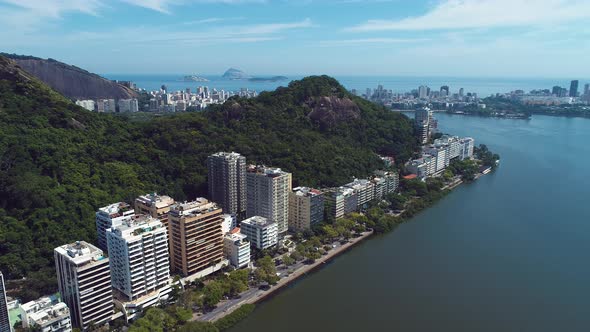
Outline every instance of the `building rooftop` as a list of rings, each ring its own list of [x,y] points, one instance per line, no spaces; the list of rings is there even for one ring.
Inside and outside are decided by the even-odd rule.
[[[355,179],[354,181],[345,185],[345,187],[356,189],[363,189],[363,187],[366,187],[372,185],[371,181],[370,181],[366,179]]]
[[[297,187],[293,189],[293,192],[298,196],[305,196],[303,197],[312,196],[310,197],[321,195],[323,194],[320,190],[312,188],[306,187]]]
[[[219,157],[227,159],[231,159],[234,160],[243,157],[241,154],[234,152],[218,152],[216,153],[211,155],[211,157]]]
[[[27,315],[28,321],[33,324],[42,326],[49,323],[66,318],[69,318],[70,314],[69,309],[65,303],[61,302],[51,303],[43,307],[41,307],[36,311],[32,312]]]
[[[252,217],[241,221],[241,225],[249,225],[262,228],[267,227],[275,223],[266,218],[259,216],[254,216]]]
[[[144,233],[153,231],[161,228],[164,226],[160,220],[148,215],[135,215],[132,219],[126,220],[120,225],[114,227],[110,230],[119,236],[123,237],[128,236],[136,236]]]
[[[254,173],[268,176],[269,177],[275,177],[288,174],[290,173],[284,171],[280,168],[275,168],[269,167],[262,165],[249,165],[247,169],[248,174],[249,173]]]
[[[109,216],[110,218],[114,218],[122,216],[126,214],[126,212],[132,211],[132,209],[130,205],[124,202],[117,202],[119,203],[114,203],[104,207],[100,208],[99,209],[99,213],[105,214]]]
[[[173,215],[178,216],[196,216],[216,210],[221,208],[217,204],[201,197],[197,198],[194,201],[172,204],[170,213]]]
[[[236,242],[247,242],[246,240],[247,236],[243,234],[239,233],[230,233],[226,235],[225,234],[225,238],[231,241]]]
[[[82,266],[94,263],[105,259],[103,251],[95,246],[84,241],[77,241],[77,242],[70,244],[63,245],[54,249],[56,252],[65,257],[70,261],[74,263],[78,266]]]
[[[157,209],[167,207],[175,203],[174,199],[169,196],[163,195],[159,195],[156,193],[152,193],[144,195],[137,197],[135,202],[143,204],[147,206],[155,206]]]

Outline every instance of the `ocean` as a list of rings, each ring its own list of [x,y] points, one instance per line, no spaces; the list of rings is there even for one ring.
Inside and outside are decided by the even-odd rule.
[[[421,85],[426,85],[436,91],[443,85],[449,85],[451,93],[457,93],[461,87],[466,92],[473,92],[482,97],[488,96],[492,94],[508,92],[520,89],[527,91],[535,89],[550,89],[554,86],[558,85],[569,89],[571,79],[565,78],[561,79],[541,78],[488,78],[444,77],[415,77],[393,76],[333,76],[338,80],[349,90],[356,89],[360,95],[368,88],[374,89],[380,84],[396,93],[410,92],[411,90],[416,89]],[[304,76],[287,76],[289,80],[277,82],[252,82],[245,80],[230,80],[224,79],[220,76],[210,75],[201,76],[210,80],[207,82],[185,82],[181,80],[184,74],[160,74],[156,75],[144,74],[102,74],[106,78],[114,80],[131,80],[139,87],[150,91],[159,89],[165,84],[169,91],[180,91],[190,87],[193,92],[199,86],[207,86],[212,89],[231,91],[239,91],[242,87],[260,92],[273,90],[280,86],[286,86],[292,80],[300,79]],[[590,82],[590,79],[580,80],[579,91],[583,90],[584,83]],[[272,75],[260,75],[265,78]]]

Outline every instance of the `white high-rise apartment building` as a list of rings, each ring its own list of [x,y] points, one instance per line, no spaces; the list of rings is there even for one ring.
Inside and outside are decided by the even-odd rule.
[[[58,281],[59,290],[63,301],[69,308],[73,327],[83,330],[87,329],[90,325],[99,326],[111,320],[114,311],[109,264],[109,259],[103,255],[103,251],[96,247],[83,241],[79,241],[74,243],[65,245],[55,248],[54,252]]]
[[[94,111],[95,109],[95,104],[94,100],[77,100],[75,103],[75,104],[84,108],[90,111]]]
[[[433,113],[429,108],[425,107],[415,111],[415,125],[418,137],[421,143],[423,144],[427,143],[430,136],[431,126],[434,124]]]
[[[160,221],[150,216],[140,215],[119,225],[107,230],[107,238],[109,251],[112,285],[117,306],[122,309],[128,320],[133,319],[146,308],[157,304],[166,299],[171,291],[167,230]]]
[[[447,153],[447,148],[443,146],[439,147],[436,147],[432,146],[425,149],[424,152],[429,155],[435,158],[436,165],[435,172],[439,172],[443,170],[448,166],[449,166],[449,159]]]
[[[246,158],[239,154],[234,152],[230,153],[224,152],[220,152],[209,156],[207,160],[208,172],[208,182],[209,198],[220,206],[225,214],[239,215],[243,216],[246,211]]]
[[[276,223],[271,221],[266,218],[258,216],[255,216],[242,221],[240,228],[242,234],[245,235],[254,247],[261,250],[269,248],[277,244],[278,242],[278,227]]]
[[[291,173],[285,172],[278,168],[270,168],[263,166],[256,166],[250,165],[247,171],[247,217],[260,216],[266,218],[270,221],[276,223],[279,235],[288,232],[289,206],[289,194],[291,191],[292,181],[292,177]]]
[[[418,89],[419,98],[422,99],[426,99],[428,96],[428,87],[426,86],[420,86]]]
[[[461,160],[468,159],[472,158],[473,154],[474,146],[475,143],[473,138],[467,137],[460,139],[461,149],[460,158]]]
[[[138,100],[136,99],[119,99],[118,102],[119,112],[122,113],[126,113],[130,112],[134,113],[139,111],[138,104]]]
[[[125,221],[131,220],[135,214],[133,208],[128,204],[123,202],[119,202],[101,208],[96,213],[97,243],[98,247],[104,251],[108,251],[107,244],[106,232],[109,228],[121,225]]]

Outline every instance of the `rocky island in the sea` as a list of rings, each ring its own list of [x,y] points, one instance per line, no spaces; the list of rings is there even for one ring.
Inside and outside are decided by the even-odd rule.
[[[194,75],[187,75],[182,78],[179,80],[186,82],[208,82],[209,80],[203,77],[198,76]]]
[[[252,77],[240,70],[235,68],[230,68],[221,76],[225,79],[238,80],[249,79]]]

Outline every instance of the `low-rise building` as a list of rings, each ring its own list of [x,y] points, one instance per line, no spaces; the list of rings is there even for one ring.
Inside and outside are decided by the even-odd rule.
[[[69,309],[65,303],[61,302],[54,296],[50,297],[44,297],[37,300],[28,302],[20,305],[21,315],[23,328],[46,332],[67,332],[72,331],[70,313]]]
[[[277,223],[260,216],[254,216],[252,217],[241,221],[240,225],[241,233],[245,235],[250,242],[252,246],[260,250],[263,250],[271,247],[277,245],[278,241],[278,228]]]
[[[289,195],[289,227],[294,230],[302,230],[309,229],[323,221],[324,209],[324,196],[322,192],[316,189],[305,187],[296,187]]]
[[[247,239],[247,236],[238,232],[234,233],[226,234],[224,238],[224,252],[231,265],[237,268],[247,267],[250,262],[250,243]]]

